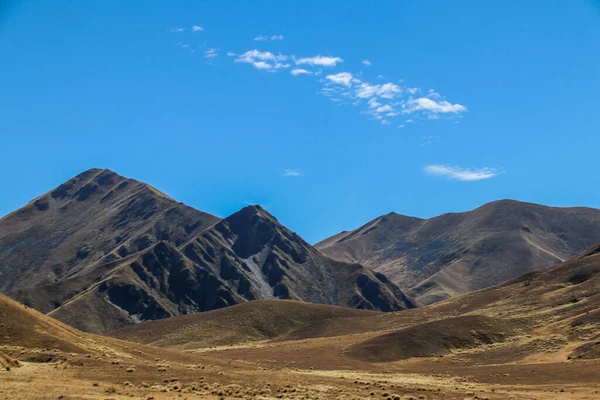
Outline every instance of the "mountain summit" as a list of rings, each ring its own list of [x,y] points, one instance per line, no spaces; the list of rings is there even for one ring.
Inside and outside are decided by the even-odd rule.
[[[498,284],[530,271],[551,266],[569,258],[600,241],[600,210],[582,207],[564,208],[550,207],[510,200],[501,200],[486,204],[469,212],[444,214],[430,219],[422,219],[391,213],[377,218],[350,232],[343,232],[319,243],[315,246],[326,255],[345,262],[358,262],[387,276],[422,304],[429,304],[450,297]]]
[[[109,170],[92,169],[79,175],[0,220],[0,291],[55,318],[86,331],[101,333],[134,323],[220,308],[256,299],[278,298],[383,311],[393,311],[414,307],[413,302],[397,287],[380,274],[373,272],[358,264],[334,261],[323,255],[259,206],[247,207],[224,219],[185,206],[146,184],[122,177]]]

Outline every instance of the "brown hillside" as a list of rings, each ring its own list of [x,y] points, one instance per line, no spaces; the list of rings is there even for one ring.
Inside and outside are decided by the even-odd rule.
[[[387,362],[416,357],[429,357],[444,354],[453,349],[465,349],[503,341],[508,337],[514,335],[516,331],[513,325],[505,320],[476,315],[468,315],[419,324],[394,332],[375,337],[348,348],[347,354],[352,357],[371,362]]]
[[[445,214],[429,219],[418,219],[393,213],[382,216],[353,231],[342,233],[318,243],[315,247],[333,258],[348,262],[358,262],[386,275],[420,303],[427,304],[501,283],[527,272],[562,262],[600,241],[600,210],[580,207],[572,208],[558,208],[507,200],[491,202],[470,212]]]
[[[48,312],[56,307],[56,299],[32,298],[38,287],[61,284],[68,280],[77,279],[80,274],[86,274],[93,266],[110,264],[147,248],[161,240],[166,240],[177,246],[218,221],[217,217],[196,210],[179,203],[146,184],[122,177],[109,170],[92,169],[86,171],[0,220],[0,291],[11,296],[44,312]]]
[[[178,203],[150,186],[118,175],[108,170],[89,170],[0,220],[0,290],[21,302],[87,332],[102,333],[140,322],[217,309],[256,299],[286,299],[383,311],[394,311],[414,307],[413,301],[385,277],[360,265],[336,261],[324,256],[259,206],[247,207],[222,220]]]
[[[134,325],[109,333],[109,335],[117,338],[155,346],[182,349],[193,349],[205,347],[235,344],[269,339],[277,337],[307,324],[319,321],[345,317],[364,317],[378,314],[377,312],[325,305],[318,305],[286,300],[257,300],[226,308],[202,313],[192,314]]]
[[[600,338],[600,321],[597,316],[600,305],[600,254],[592,249],[573,259],[549,269],[531,272],[505,284],[454,298],[422,308],[358,317],[333,318],[308,323],[259,347],[226,351],[227,356],[247,359],[272,357],[280,362],[291,360],[306,365],[322,363],[339,367],[352,364],[348,358],[365,362],[383,363],[417,357],[424,358],[443,356],[444,362],[472,364],[537,363],[557,363],[578,359],[595,359],[598,355],[598,342]],[[311,358],[307,361],[302,354]]]
[[[22,367],[0,372],[0,396],[7,398],[154,398],[158,399],[201,398],[255,398],[324,399],[357,398],[444,399],[487,398],[491,400],[508,399],[589,399],[597,397],[600,377],[596,350],[600,328],[595,313],[600,307],[600,253],[582,256],[548,270],[533,272],[506,284],[455,298],[423,308],[391,313],[379,313],[283,301],[256,301],[214,311],[141,324],[134,328],[148,328],[139,338],[154,335],[153,340],[174,339],[173,347],[184,348],[187,342],[210,343],[214,334],[238,344],[191,351],[158,348],[80,332],[46,316],[8,300],[11,320],[28,322],[18,325],[17,335],[0,334],[13,338],[0,344],[2,355],[20,361]],[[69,353],[57,349],[30,347],[59,345],[64,339],[78,347]],[[300,331],[313,334],[293,340],[289,337]],[[179,330],[181,322],[195,321]],[[319,324],[326,329],[309,330]],[[273,336],[275,340],[261,340]]]
[[[559,338],[568,350],[571,343],[586,347],[573,353],[573,357],[593,357],[600,330],[600,321],[597,314],[600,307],[600,254],[591,249],[580,256],[550,269],[532,272],[505,284],[447,300],[427,307],[392,313],[363,314],[354,316],[347,312],[331,317],[323,318],[319,312],[316,318],[303,318],[292,323],[284,317],[281,329],[270,330],[268,334],[257,334],[251,327],[255,325],[262,327],[271,323],[265,317],[277,303],[259,302],[223,310],[149,323],[115,332],[115,336],[145,343],[154,343],[165,347],[190,348],[203,348],[221,344],[237,344],[270,338],[276,343],[324,338],[365,337],[365,350],[360,340],[348,348],[348,353],[366,361],[401,359],[419,356],[429,356],[434,353],[445,354],[454,349],[478,347],[525,335],[539,335],[539,342],[525,346],[555,346],[549,338]],[[229,325],[234,326],[232,334],[218,332]],[[516,358],[535,352],[526,347],[520,356],[511,355]],[[243,330],[238,329],[235,320],[239,312]],[[171,330],[175,332],[172,337],[166,333]],[[565,359],[575,347],[565,353]],[[183,328],[178,328],[178,323],[184,323]],[[202,326],[210,327],[203,333]]]
[[[85,352],[84,347],[79,345],[85,341],[85,335],[78,331],[23,305],[16,302],[4,296],[0,295],[0,346],[4,345],[19,346],[30,348],[53,349],[55,348],[67,352]]]

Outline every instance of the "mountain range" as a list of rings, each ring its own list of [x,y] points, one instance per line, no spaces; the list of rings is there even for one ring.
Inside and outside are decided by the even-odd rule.
[[[383,217],[356,231],[343,233],[318,245],[329,252],[342,248],[334,261],[290,231],[260,206],[247,207],[223,219],[187,207],[145,184],[102,170],[87,171],[0,220],[0,285],[7,296],[0,294],[0,398],[14,399],[81,398],[282,398],[291,400],[356,398],[396,400],[407,399],[593,399],[600,393],[600,242],[565,261],[559,260],[594,234],[596,209],[558,209],[510,201],[491,203],[471,212],[423,220],[395,215]],[[481,262],[453,278],[473,284],[486,274],[513,274],[520,268],[527,272],[501,284],[459,295],[420,307],[381,272],[373,271],[374,262],[409,246],[415,245],[407,260],[423,262],[423,274],[438,265],[453,271],[454,263],[426,258],[462,246],[457,263]],[[350,255],[370,261],[370,268],[341,259]],[[537,267],[527,263],[545,254],[550,264]],[[420,277],[404,284],[415,295]],[[492,257],[502,257],[519,265],[503,265]],[[383,251],[372,251],[395,241]]]
[[[430,219],[422,219],[391,213],[377,218],[352,231],[340,233],[317,244],[316,248],[332,258],[347,262],[357,262],[385,275],[407,293],[420,305],[426,305],[451,297],[499,284],[527,272],[551,266],[569,259],[600,241],[600,210],[582,207],[564,208],[551,207],[509,200],[502,200],[489,203],[469,212],[444,214]]]
[[[292,400],[353,398],[410,399],[581,399],[598,398],[600,363],[600,244],[553,268],[530,272],[504,284],[453,298],[425,307],[389,313],[273,299],[247,302],[222,309],[167,318],[128,326],[103,336],[84,333],[0,294],[0,394],[6,398],[126,397],[175,399],[184,397],[283,398]]]
[[[394,311],[414,307],[412,300],[384,276],[355,263],[335,261],[323,255],[259,206],[249,206],[224,219],[185,206],[146,184],[122,177],[109,170],[92,169],[84,172],[0,220],[0,291],[31,307],[85,331],[100,333],[142,321],[216,309],[256,299],[279,298],[373,310]]]
[[[496,285],[525,273],[561,262],[600,241],[600,210],[588,208],[556,208],[508,200],[493,202],[469,212],[445,214],[427,220],[391,213],[378,218],[353,231],[341,233],[312,246],[287,228],[260,206],[249,206],[223,219],[184,205],[148,185],[103,169],[92,169],[82,173],[0,220],[0,291],[25,304],[84,331],[103,333],[141,322],[218,309],[258,299],[282,299],[379,311],[399,311],[433,303],[457,295]]]

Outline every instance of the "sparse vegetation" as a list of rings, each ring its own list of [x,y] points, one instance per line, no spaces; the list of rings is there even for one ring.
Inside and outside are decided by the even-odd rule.
[[[111,386],[111,387],[106,388],[104,391],[106,394],[113,394],[117,393],[117,389]]]

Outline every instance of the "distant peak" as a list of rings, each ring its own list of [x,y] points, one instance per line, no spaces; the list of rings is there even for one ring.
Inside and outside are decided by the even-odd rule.
[[[258,216],[270,220],[276,221],[278,220],[258,204],[257,204],[255,205],[249,205],[244,207],[235,213],[226,218],[227,219],[249,218],[254,216]]]
[[[249,210],[251,210],[260,211],[264,209],[258,204],[251,204],[253,205],[248,205],[242,208],[240,211],[248,209]]]
[[[397,213],[392,211],[379,217],[380,220],[390,219],[395,220],[423,220],[420,218]]]
[[[117,174],[111,170],[107,169],[99,168],[90,168],[80,173],[71,179],[81,180],[90,179],[99,176],[107,176],[116,177],[124,179],[128,179]]]

